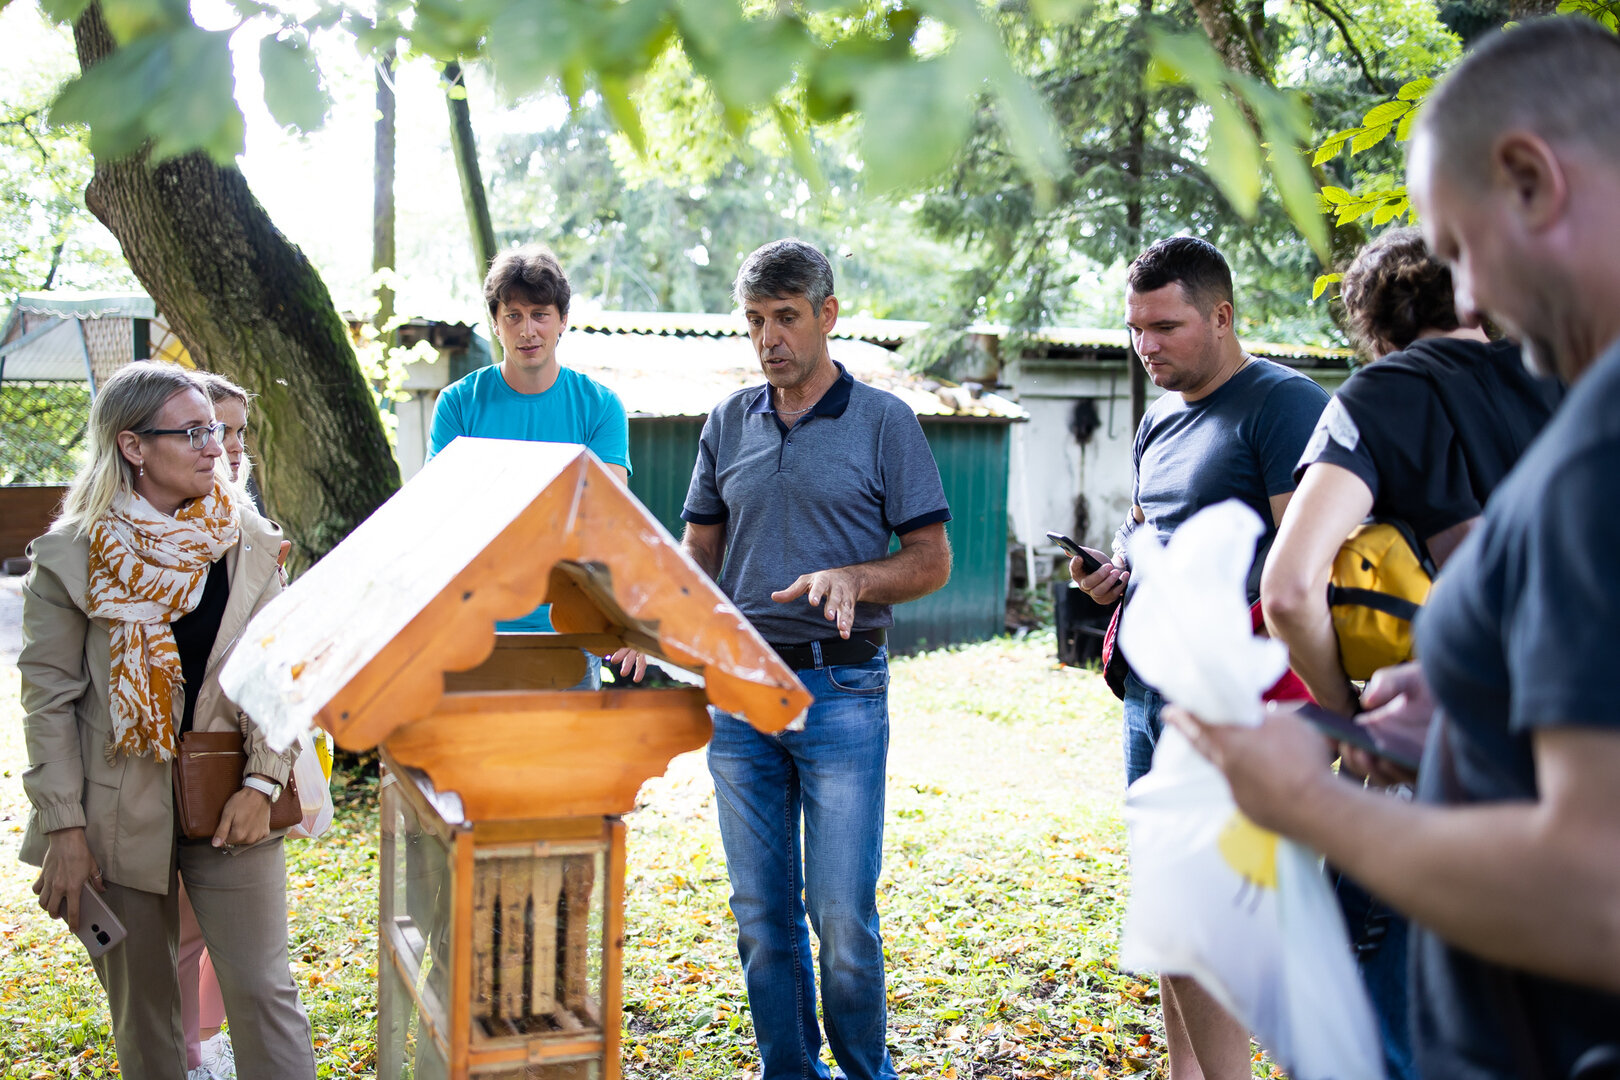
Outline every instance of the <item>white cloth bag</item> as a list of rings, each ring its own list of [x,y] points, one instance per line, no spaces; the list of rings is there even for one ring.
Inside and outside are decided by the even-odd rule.
[[[1237,810],[1225,778],[1177,731],[1167,726],[1156,748],[1152,769],[1127,792],[1125,817],[1129,828],[1132,885],[1121,945],[1121,965],[1130,970],[1192,976],[1245,1025],[1294,1080],[1384,1080],[1378,1029],[1354,960],[1341,915],[1316,853],[1253,825]],[[1245,581],[1263,525],[1253,510],[1234,500],[1204,509],[1182,524],[1166,548],[1146,529],[1134,533],[1129,544],[1135,589],[1120,625],[1120,647],[1140,679],[1209,722],[1257,724],[1262,716],[1261,696],[1285,671],[1288,659],[1281,643],[1252,636]]]

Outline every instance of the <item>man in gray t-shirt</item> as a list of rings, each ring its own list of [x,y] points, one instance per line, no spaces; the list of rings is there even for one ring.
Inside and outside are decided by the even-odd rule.
[[[849,1080],[882,1080],[897,1075],[886,1048],[886,996],[875,892],[881,861],[888,723],[886,629],[893,624],[890,605],[919,598],[945,585],[950,569],[946,503],[936,464],[914,413],[893,395],[857,382],[829,356],[827,338],[839,314],[831,267],[819,250],[785,239],[755,250],[740,269],[735,290],[767,383],[735,393],[712,411],[705,426],[685,506],[683,545],[797,673],[814,696],[803,730],[766,737],[736,717],[717,711],[709,755],[738,928],[739,948],[765,1079],[830,1076],[819,1054],[821,1042],[806,911],[819,939],[823,1020],[833,1055]]]
[[[1231,273],[1222,255],[1211,244],[1183,235],[1154,243],[1131,264],[1127,280],[1127,320],[1134,347],[1154,384],[1167,391],[1146,412],[1135,441],[1132,508],[1115,542],[1113,559],[1093,551],[1105,566],[1088,575],[1079,559],[1070,562],[1073,579],[1100,604],[1120,599],[1130,573],[1124,550],[1125,536],[1138,527],[1152,528],[1162,542],[1195,511],[1235,497],[1252,507],[1266,524],[1261,550],[1268,546],[1295,486],[1291,473],[1327,401],[1326,391],[1299,373],[1247,354],[1236,337]],[[1172,1073],[1201,1071],[1206,1080],[1233,1080],[1250,1076],[1249,1035],[1189,976],[1165,976],[1160,983]],[[1161,729],[1159,694],[1129,673],[1125,681],[1124,736],[1128,782],[1148,771]],[[1251,580],[1251,600],[1258,596],[1258,559]]]

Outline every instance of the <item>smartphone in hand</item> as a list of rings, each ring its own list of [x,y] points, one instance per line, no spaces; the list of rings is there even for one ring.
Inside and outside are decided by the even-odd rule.
[[[1417,773],[1422,753],[1422,746],[1389,740],[1381,743],[1373,737],[1373,733],[1350,717],[1329,710],[1313,703],[1300,703],[1291,706],[1299,717],[1330,738],[1384,759],[1408,772]]]
[[[125,928],[97,891],[87,881],[80,892],[79,927],[76,933],[84,943],[92,958],[99,958],[122,943],[127,935]]]
[[[1104,565],[1096,557],[1076,543],[1073,539],[1062,533],[1048,531],[1046,535],[1048,539],[1065,551],[1072,558],[1079,558],[1086,574],[1094,573]]]

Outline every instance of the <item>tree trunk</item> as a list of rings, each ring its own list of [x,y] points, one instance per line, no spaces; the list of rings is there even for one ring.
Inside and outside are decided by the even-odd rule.
[[[1143,210],[1141,184],[1145,160],[1146,129],[1148,104],[1145,79],[1147,64],[1146,26],[1152,15],[1152,0],[1142,0],[1137,19],[1137,78],[1133,79],[1134,96],[1127,152],[1126,168],[1130,177],[1126,207],[1131,252],[1139,252],[1142,247]],[[1145,414],[1147,393],[1147,375],[1133,342],[1128,336],[1127,359],[1129,370],[1129,395],[1133,434],[1139,429]]]
[[[399,477],[370,391],[360,371],[344,325],[323,282],[299,249],[276,229],[235,167],[221,167],[199,152],[150,166],[144,152],[117,162],[98,159],[85,196],[87,206],[118,238],[127,262],[195,360],[203,367],[226,374],[258,395],[254,418],[258,484],[269,509],[294,543],[295,570],[311,564],[338,543],[398,487]],[[97,4],[92,4],[73,26],[80,65],[86,71],[117,48]]]
[[[1191,0],[1201,25],[1216,51],[1230,69],[1275,87],[1275,80],[1266,62],[1253,26],[1243,17],[1235,0]],[[1331,241],[1331,264],[1324,269],[1328,271],[1342,271],[1366,242],[1366,234],[1358,222],[1336,227],[1330,214],[1328,224]],[[1311,165],[1311,172],[1317,191],[1328,185],[1328,175],[1320,165]],[[1250,124],[1254,126],[1254,118],[1249,116]]]
[[[447,63],[443,72],[450,123],[450,136],[477,266],[476,281],[481,284],[496,253],[496,245],[486,192],[482,180],[462,68],[457,62]],[[462,95],[456,96],[449,92],[457,86],[462,87]]]
[[[374,170],[373,271],[394,270],[396,265],[395,165],[396,161],[396,97],[392,82],[396,63],[396,52],[390,49],[377,68],[375,102],[378,115],[375,125]],[[375,321],[378,330],[382,329],[394,315],[394,291],[385,284],[379,284],[376,294],[379,305]]]

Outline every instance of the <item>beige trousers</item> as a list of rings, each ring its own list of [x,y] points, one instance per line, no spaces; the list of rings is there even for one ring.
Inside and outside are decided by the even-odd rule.
[[[108,996],[121,1076],[126,1080],[184,1080],[188,1067],[177,967],[179,924],[177,877],[183,880],[220,983],[240,1080],[313,1080],[315,1073],[311,1029],[294,987],[289,966],[283,840],[277,839],[230,855],[205,843],[177,844],[167,896],[109,884],[103,898],[128,931],[124,943],[92,963]]]

